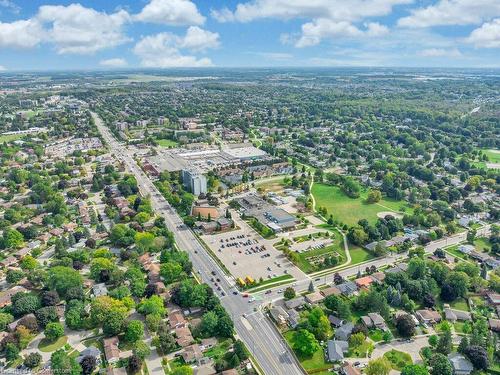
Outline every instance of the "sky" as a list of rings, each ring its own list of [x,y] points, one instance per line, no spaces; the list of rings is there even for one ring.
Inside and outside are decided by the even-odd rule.
[[[0,71],[33,70],[127,69],[146,68],[211,67],[361,67],[455,67],[500,68],[500,0],[83,0],[79,2],[56,0],[0,0]]]

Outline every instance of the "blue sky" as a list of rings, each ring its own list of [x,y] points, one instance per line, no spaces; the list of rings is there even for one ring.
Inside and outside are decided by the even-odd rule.
[[[50,0],[0,0],[0,70],[98,69],[197,67],[339,66],[475,67],[500,67],[500,0],[216,0],[83,0],[79,2]]]

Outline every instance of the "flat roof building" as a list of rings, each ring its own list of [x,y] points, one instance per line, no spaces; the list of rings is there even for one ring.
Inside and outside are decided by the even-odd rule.
[[[205,194],[208,192],[206,175],[205,177],[200,171],[192,169],[193,170],[182,170],[182,177],[185,188],[195,195]]]

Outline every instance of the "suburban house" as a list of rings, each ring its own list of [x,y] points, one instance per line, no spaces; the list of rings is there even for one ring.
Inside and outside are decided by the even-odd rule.
[[[300,296],[296,297],[287,301],[285,301],[285,305],[287,309],[295,309],[300,308],[305,304],[305,300],[304,297]]]
[[[354,282],[350,281],[347,281],[343,283],[336,286],[341,292],[342,295],[346,296],[350,296],[357,292],[358,289],[356,284]]]
[[[112,337],[104,339],[103,342],[104,351],[107,362],[111,364],[117,362],[120,358],[120,350],[118,346],[119,340],[117,336]]]
[[[471,315],[470,313],[465,311],[452,309],[450,308],[446,308],[444,309],[446,320],[447,320],[454,323],[454,322],[459,321],[470,321],[471,319]]]
[[[317,304],[321,302],[325,299],[325,297],[320,291],[316,291],[308,294],[305,296],[306,303],[307,302],[311,304]]]
[[[369,289],[370,285],[374,282],[374,279],[370,276],[366,276],[356,279],[355,282],[356,284],[359,289]]]
[[[379,329],[384,331],[388,330],[388,328],[384,319],[380,314],[376,313],[369,313],[365,316],[361,317],[362,322],[368,330],[369,329]]]
[[[458,353],[453,353],[448,355],[448,358],[450,362],[453,369],[453,374],[456,375],[469,375],[474,369],[474,368],[471,362],[466,358],[462,355]]]
[[[438,311],[426,309],[421,309],[423,310],[417,310],[415,313],[416,316],[421,323],[429,324],[433,324],[438,323],[442,320],[441,316]]]
[[[181,354],[181,356],[184,360],[184,362],[188,364],[193,363],[197,363],[203,356],[200,346],[198,344],[195,344],[185,347]]]
[[[328,341],[327,352],[327,358],[329,362],[335,362],[340,361],[344,359],[344,355],[348,350],[349,345],[347,341],[337,340],[330,340]]]
[[[270,314],[273,319],[278,325],[283,326],[287,324],[287,321],[289,316],[287,312],[280,306],[273,306],[269,311]]]
[[[339,373],[342,375],[361,375],[361,371],[357,368],[352,365],[351,363],[345,362],[341,368],[340,367]]]
[[[495,332],[500,332],[500,319],[489,318],[488,320],[488,324],[490,329],[491,330]]]
[[[328,319],[330,323],[333,327],[337,328],[343,325],[345,321],[333,315],[329,315]]]
[[[321,293],[325,298],[332,295],[340,295],[341,293],[341,292],[336,286],[332,286],[321,290]]]
[[[348,341],[349,338],[354,327],[354,323],[348,322],[339,327],[335,332],[335,338],[342,341]]]

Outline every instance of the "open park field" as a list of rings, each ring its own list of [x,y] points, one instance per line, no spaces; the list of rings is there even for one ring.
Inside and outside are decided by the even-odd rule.
[[[396,213],[411,210],[404,201],[397,201],[385,198],[377,203],[369,204],[365,202],[367,193],[366,191],[362,191],[360,198],[350,198],[337,186],[322,184],[313,184],[312,193],[316,201],[316,208],[321,207],[326,207],[328,214],[333,214],[334,218],[348,225],[355,225],[360,219],[365,219],[373,225],[377,220],[377,213],[387,211],[391,211]]]
[[[179,146],[177,145],[179,144],[175,141],[167,139],[157,139],[158,145],[162,147],[171,148]]]

